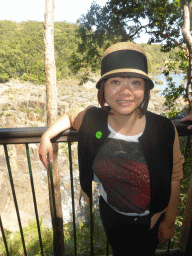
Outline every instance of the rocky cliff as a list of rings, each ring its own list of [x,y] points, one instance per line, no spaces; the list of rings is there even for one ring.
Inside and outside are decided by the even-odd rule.
[[[44,85],[35,85],[28,83],[21,83],[13,79],[12,81],[5,84],[0,84],[0,93],[1,97],[0,108],[0,128],[25,127],[39,127],[46,126],[46,90]],[[21,216],[22,224],[25,225],[31,220],[35,218],[28,167],[26,155],[25,145],[10,145],[8,146],[12,172],[18,204]],[[90,105],[98,106],[97,99],[97,91],[94,86],[97,80],[96,77],[91,81],[79,88],[77,81],[73,80],[68,80],[58,83],[58,114],[60,115],[72,108],[77,107],[84,108]],[[38,154],[39,144],[30,144],[30,150],[34,182],[39,214],[46,226],[51,227],[51,222],[48,195],[47,176],[47,172],[39,159]],[[4,228],[13,231],[18,230],[18,225],[10,183],[5,159],[3,146],[1,144],[0,149],[0,212]],[[72,222],[72,216],[70,178],[67,144],[61,143],[59,150],[59,168],[60,176],[63,214],[64,222]],[[75,205],[78,218],[83,220],[84,216],[82,212],[82,208],[85,203],[82,199],[82,206],[79,205],[80,193],[80,189],[78,172],[77,147],[77,143],[73,143],[72,147],[75,196]],[[151,92],[151,98],[149,103],[148,110],[161,115],[166,109],[163,105],[165,97],[155,95],[158,89],[154,88]],[[177,102],[181,110],[187,105],[181,97]],[[96,188],[96,193],[95,200],[97,200],[98,192]]]

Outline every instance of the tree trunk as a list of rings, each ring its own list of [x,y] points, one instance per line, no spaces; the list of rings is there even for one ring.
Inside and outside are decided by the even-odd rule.
[[[189,104],[189,113],[187,114],[191,114],[192,108],[192,103],[191,98],[189,94],[189,89],[192,88],[191,85],[192,87],[192,37],[190,31],[190,26],[191,8],[191,0],[184,0],[182,1],[183,7],[183,13],[184,21],[182,29],[183,37],[186,43],[188,49],[189,59],[189,65],[187,77],[188,77],[187,87],[186,92]]]
[[[44,57],[45,61],[46,83],[46,97],[47,119],[47,125],[50,126],[56,121],[57,117],[57,98],[56,75],[55,59],[54,46],[54,0],[46,0],[45,5],[45,11],[44,34]],[[54,208],[54,203],[52,195],[52,188],[51,184],[50,173],[48,169],[48,179],[49,193],[51,216],[52,218],[53,232],[54,256],[60,256],[64,255],[64,244],[63,221],[63,217],[61,204],[60,181],[59,177],[57,157],[58,153],[58,145],[56,142],[53,146],[54,150],[53,155],[53,163],[52,167],[53,177],[53,185],[55,197],[56,211],[55,215]]]
[[[184,21],[182,29],[183,37],[186,43],[188,50],[189,58],[188,79],[187,87],[187,91],[186,91],[189,103],[189,114],[191,114],[192,107],[191,104],[191,99],[189,93],[189,88],[191,87],[192,83],[192,37],[190,33],[190,26],[191,6],[191,1],[189,0],[184,0],[182,1],[183,7],[183,11]],[[187,200],[184,212],[184,216],[179,240],[180,246],[185,255],[189,255],[187,251],[188,251],[189,247],[191,247],[191,241],[190,243],[191,238],[192,212],[192,175],[191,178],[191,182],[189,188],[189,190],[187,196]]]

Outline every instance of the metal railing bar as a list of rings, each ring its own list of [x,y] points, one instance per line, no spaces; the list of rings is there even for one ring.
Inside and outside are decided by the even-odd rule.
[[[9,252],[7,243],[5,233],[3,227],[2,220],[1,219],[1,215],[0,218],[0,226],[2,234],[3,240],[5,247],[7,256],[11,255],[9,253]]]
[[[47,127],[23,127],[19,128],[1,128],[0,134],[0,138],[15,138],[32,137],[41,137],[41,135],[49,128]],[[69,130],[66,130],[65,133],[67,135],[69,134]]]
[[[192,254],[192,221],[191,219],[189,232],[188,241],[187,242],[185,251],[184,256],[191,256]]]
[[[171,249],[169,252],[168,254],[165,250],[159,250],[155,252],[154,256],[184,256],[180,248],[175,248],[177,249]]]
[[[91,189],[91,197],[89,198],[90,206],[90,228],[91,242],[90,240],[91,244],[90,242],[91,250],[91,256],[95,255],[94,254],[94,249],[93,242],[94,238],[93,240],[94,232],[94,226],[93,219],[94,221],[93,216],[93,202],[92,187]]]
[[[17,200],[15,191],[14,186],[12,175],[10,163],[8,154],[7,145],[3,145],[4,147],[5,154],[6,158],[7,166],[10,180],[12,191],[13,196],[15,205],[16,212],[19,226],[20,230],[21,237],[24,251],[24,255],[27,256],[27,254],[24,238],[22,227],[19,211],[18,204],[17,205]]]
[[[55,222],[56,236],[56,240],[59,241],[58,232],[57,220],[56,220],[57,218],[56,209],[55,194],[54,189],[53,178],[52,167],[52,163],[50,162],[49,164],[48,171],[51,184],[51,191],[53,203],[54,217],[55,218],[53,218]]]
[[[35,143],[40,143],[41,136],[42,136],[44,132],[49,128],[47,127],[25,127],[21,128],[6,128],[0,129],[0,144],[16,144]],[[56,137],[51,140],[53,142],[58,142],[77,141],[77,137],[78,133],[76,130],[72,129],[65,131],[61,133]]]
[[[32,127],[30,128],[26,128],[0,129],[0,144],[4,144],[4,150],[7,144],[18,144],[35,143],[39,143],[42,135],[49,127]],[[51,141],[53,142],[69,142],[77,141],[78,132],[72,129],[70,129],[60,134]],[[178,132],[178,136],[189,136],[186,143],[185,156],[187,151],[190,144],[190,135],[192,135],[192,130],[187,130],[187,125],[183,123],[178,120],[172,120],[176,127]],[[92,206],[93,198],[90,198],[90,214],[91,248],[91,255],[94,255],[94,249],[93,245],[94,241],[93,236],[94,238],[94,219]],[[56,210],[54,193],[54,189],[52,171],[52,164],[51,166],[51,171],[49,171],[49,174],[51,182],[53,201],[54,213],[56,217]],[[22,229],[21,224],[19,220],[20,219],[19,210],[17,213],[17,207],[15,206],[18,217],[18,220],[20,227],[21,238],[22,236]],[[14,192],[14,185],[12,189],[15,205],[17,205],[16,196]],[[6,158],[7,166],[11,164],[9,162],[8,151]],[[11,168],[9,173],[10,179],[10,183],[12,179]],[[107,254],[108,256],[109,245],[107,240]],[[74,236],[74,243],[76,243],[75,238]],[[75,207],[73,211],[75,213]],[[73,219],[75,216],[73,213]],[[76,232],[76,228],[74,228],[75,232]],[[22,242],[25,240],[22,238]],[[25,249],[25,244],[23,244],[23,245]],[[70,144],[68,143],[68,148]],[[168,247],[169,250],[170,243]],[[69,170],[72,172],[72,169]],[[24,248],[24,252],[26,251]],[[72,193],[73,195],[73,188]],[[72,165],[72,163],[69,164]],[[74,221],[75,224],[75,218]],[[73,226],[74,227],[74,223]]]
[[[75,208],[74,193],[73,178],[72,160],[71,144],[72,143],[68,142],[68,146],[69,158],[70,170],[71,186],[72,201],[72,205],[73,219],[73,223],[74,239],[74,244],[75,256],[77,256],[77,248],[76,233],[76,227],[75,212]]]
[[[41,251],[41,255],[44,256],[43,249],[43,247],[41,235],[39,219],[37,205],[35,192],[33,178],[31,163],[30,157],[29,146],[28,144],[24,145],[26,146],[26,151],[28,163],[29,172],[30,176],[31,187],[32,191],[33,199],[35,212],[37,225],[39,240]]]
[[[187,135],[187,140],[184,154],[184,158],[186,159],[188,149],[190,145],[190,138],[192,137],[188,136]]]
[[[168,243],[167,251],[169,254],[170,249],[171,239]]]
[[[106,250],[107,248],[106,255],[107,256],[109,255],[109,243],[107,238],[107,245]]]
[[[48,128],[49,127],[23,127],[21,128],[6,128],[0,129],[0,144],[16,144],[35,143],[39,143],[40,139],[43,134]],[[77,141],[78,132],[72,128],[61,133],[56,137],[52,140],[52,142],[56,142]],[[188,124],[183,123],[178,119],[172,121],[175,125],[177,129],[179,136],[188,136],[192,135],[192,130],[188,130],[187,128]]]

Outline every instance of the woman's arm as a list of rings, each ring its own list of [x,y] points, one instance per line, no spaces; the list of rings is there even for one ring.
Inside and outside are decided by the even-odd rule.
[[[175,139],[173,147],[173,166],[172,175],[171,190],[171,194],[169,203],[165,211],[165,218],[162,222],[159,227],[159,239],[161,243],[164,243],[170,240],[173,236],[175,232],[175,223],[179,201],[181,185],[181,180],[183,177],[183,164],[185,160],[181,153],[179,139],[178,133],[176,128],[174,124],[175,130]]]
[[[171,195],[169,203],[167,208],[165,212],[165,218],[166,222],[170,224],[171,225],[175,225],[176,215],[177,217],[177,212],[179,201],[180,194],[181,182],[180,180],[175,180],[177,181],[172,181],[171,186]]]
[[[159,227],[159,231],[158,235],[160,243],[165,243],[169,241],[174,236],[175,232],[175,223],[179,201],[180,191],[181,185],[181,181],[179,180],[175,181],[172,181],[171,186],[172,186],[171,191],[171,195],[170,200],[165,212],[165,217],[163,221],[161,223]]]
[[[53,161],[53,149],[51,141],[51,139],[58,135],[60,133],[72,127],[69,117],[67,114],[65,114],[62,116],[42,135],[40,143],[39,154],[41,160],[45,167],[48,168],[49,162],[49,161]]]

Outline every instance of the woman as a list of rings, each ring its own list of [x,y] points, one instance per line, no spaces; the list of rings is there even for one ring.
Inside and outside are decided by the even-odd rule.
[[[42,137],[39,151],[40,157],[47,169],[49,160],[53,160],[51,139],[63,131],[72,127],[78,130],[78,152],[81,188],[86,196],[91,197],[92,189],[92,180],[97,177],[100,184],[100,194],[99,203],[100,215],[107,238],[113,250],[113,255],[140,255],[144,252],[148,255],[153,255],[159,242],[164,243],[168,241],[173,237],[175,230],[174,226],[178,207],[180,191],[180,182],[183,177],[182,167],[185,158],[181,155],[177,130],[173,123],[165,117],[147,111],[150,94],[150,90],[155,86],[148,75],[147,59],[144,51],[140,46],[132,43],[118,43],[106,49],[101,66],[101,77],[96,86],[98,90],[98,98],[101,108],[90,106],[82,112],[70,111],[62,116],[53,126],[48,129]]]

